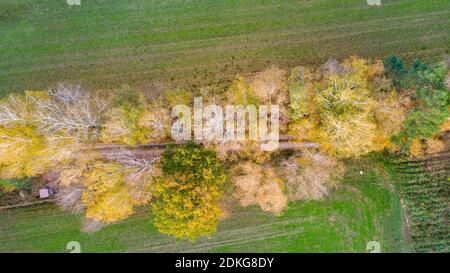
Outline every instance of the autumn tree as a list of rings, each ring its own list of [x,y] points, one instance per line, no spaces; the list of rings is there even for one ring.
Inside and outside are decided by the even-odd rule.
[[[102,115],[109,103],[108,99],[91,93],[83,89],[78,85],[60,84],[48,91],[47,99],[37,98],[32,98],[36,108],[33,118],[33,122],[37,124],[42,132],[49,134],[58,134],[67,137],[71,137],[75,138],[79,141],[86,141],[97,136],[99,132]]]
[[[28,176],[35,176],[37,173],[33,170],[37,167],[33,165],[33,161],[34,155],[41,152],[45,147],[45,140],[43,136],[38,134],[35,128],[29,125],[18,125],[6,127],[0,127],[0,148],[1,154],[0,158],[1,174],[2,178],[22,178]]]
[[[320,120],[322,129],[332,146],[337,155],[348,156],[364,154],[371,149],[371,139],[375,136],[376,125],[372,120],[372,113],[376,103],[371,97],[371,93],[368,83],[368,76],[365,72],[367,65],[361,60],[357,59],[353,59],[344,64],[351,72],[342,75],[332,74],[326,81],[323,89],[319,91],[317,101],[320,113]]]
[[[170,139],[171,123],[172,120],[170,110],[166,106],[161,99],[157,99],[148,104],[144,112],[138,121],[138,125],[144,128],[147,128],[147,140],[152,142],[161,141],[165,140]]]
[[[103,103],[99,99],[95,99],[86,92],[77,87],[61,85],[49,91],[27,91],[23,94],[16,94],[8,96],[0,102],[0,155],[1,176],[8,178],[15,177],[19,178],[27,176],[31,177],[39,175],[51,169],[56,171],[64,165],[72,160],[75,152],[79,150],[81,143],[87,141],[92,131],[99,127],[100,117]]]
[[[30,123],[34,109],[30,96],[35,95],[42,96],[46,96],[46,92],[34,92],[26,91],[25,94],[11,94],[4,98],[0,100],[0,126],[6,127],[11,125],[18,124],[25,124]]]
[[[218,124],[214,122],[214,118],[204,118],[203,122],[204,130],[212,128],[218,125],[224,132],[224,136],[221,140],[206,141],[205,145],[209,148],[213,149],[217,152],[219,157],[224,160],[234,161],[242,159],[250,159],[254,161],[264,162],[270,157],[270,153],[261,149],[261,141],[264,141],[260,130],[263,124],[259,123],[259,117],[263,117],[260,112],[262,105],[269,106],[279,106],[275,116],[271,110],[267,115],[267,124],[270,130],[284,131],[288,120],[288,115],[286,105],[287,100],[286,75],[285,71],[273,66],[259,73],[248,79],[244,76],[238,75],[229,87],[224,95],[224,100],[216,99],[223,110],[215,112],[215,116],[220,115],[227,119],[226,123]],[[272,119],[278,119],[276,130],[273,126]],[[229,123],[229,120],[233,121],[238,120],[235,124]],[[237,127],[246,128],[240,132]],[[238,134],[243,137],[237,138]],[[229,138],[230,135],[234,137]]]
[[[60,190],[56,196],[56,201],[59,206],[64,209],[76,213],[86,211],[86,217],[98,222],[109,223],[121,220],[127,218],[133,211],[135,206],[146,205],[152,200],[151,189],[153,182],[153,178],[158,175],[160,171],[159,164],[159,156],[150,154],[142,153],[133,150],[122,149],[118,150],[100,152],[92,151],[85,152],[72,162],[61,170],[59,175],[60,183]]]
[[[286,189],[289,200],[311,200],[322,199],[328,195],[331,189],[336,187],[339,179],[343,172],[343,166],[335,159],[322,153],[314,151],[304,151],[303,153],[294,155],[284,162],[282,167],[282,171],[286,180]]]
[[[247,161],[248,162],[239,163],[232,171],[232,179],[236,188],[236,196],[242,206],[259,205],[263,211],[270,212],[276,214],[281,214],[287,204],[287,199],[283,191],[283,180],[279,177],[274,168],[268,165],[263,166]]]
[[[275,66],[271,66],[263,71],[255,74],[252,79],[250,83],[250,88],[252,88],[255,95],[259,100],[261,104],[268,105],[278,105],[280,112],[279,123],[279,127],[282,132],[286,131],[289,120],[289,115],[287,105],[288,100],[287,81],[287,72]]]
[[[383,114],[388,110],[382,107],[387,107],[394,111],[399,104],[399,98],[395,96],[380,95],[374,84],[375,79],[384,77],[383,65],[379,62],[371,64],[362,59],[352,57],[342,64],[342,73],[330,73],[320,80],[314,80],[311,85],[300,83],[292,85],[295,91],[296,97],[290,102],[294,119],[290,126],[290,130],[299,140],[317,142],[330,153],[342,157],[357,156],[365,154],[371,151],[383,149],[389,145],[389,134],[395,131],[395,127],[388,129],[384,126],[392,125],[390,116]],[[401,118],[404,114],[399,107],[399,112],[393,115]],[[385,106],[386,101],[390,103]]]
[[[142,199],[134,199],[127,185],[126,177],[127,173],[123,166],[114,162],[108,162],[96,161],[83,173],[83,182],[86,189],[83,194],[82,198],[83,202],[86,206],[86,217],[91,218],[106,223],[118,221],[125,219],[133,213],[134,206],[143,204]]]
[[[124,87],[116,92],[113,107],[106,112],[106,120],[103,125],[101,139],[104,142],[109,142],[122,143],[134,146],[138,144],[153,141],[160,141],[169,138],[171,121],[170,112],[161,98],[149,100],[144,93],[136,91],[128,87]]]
[[[160,176],[161,172],[160,165],[160,155],[146,152],[141,152],[134,150],[121,150],[110,153],[106,152],[102,154],[107,160],[115,162],[123,166],[123,168],[126,187],[129,194],[133,199],[135,204],[140,205],[148,204],[152,198],[151,189],[152,189],[155,177]]]
[[[230,104],[237,105],[248,105],[250,104],[258,106],[260,103],[260,101],[254,90],[250,85],[248,81],[245,77],[241,75],[237,75],[232,83],[227,90],[227,98],[226,102]]]
[[[258,97],[261,102],[265,104],[275,104],[280,105],[285,103],[287,99],[286,85],[287,73],[283,70],[275,66],[272,66],[261,72],[255,74],[252,78],[250,82],[249,87],[253,89],[254,94]]]
[[[397,146],[392,141],[392,136],[393,136],[401,131],[401,127],[411,106],[410,99],[407,97],[394,91],[386,92],[379,93],[374,96],[377,102],[373,113],[373,117],[377,127],[375,132],[375,136],[372,140],[373,145],[372,148],[375,152],[386,148],[393,150],[397,150]]]
[[[106,116],[106,120],[102,127],[101,141],[106,142],[110,142],[123,143],[134,146],[140,143],[144,143],[147,141],[149,133],[149,129],[143,126],[140,122],[144,115],[145,114],[147,101],[143,94],[128,87],[124,87],[116,92],[113,107],[108,110],[105,115]]]
[[[292,119],[297,120],[312,116],[315,111],[315,107],[313,101],[314,95],[312,87],[313,74],[311,70],[305,67],[298,66],[298,67],[293,68],[289,77],[287,88],[288,89],[289,99],[290,104],[289,105],[290,115]]]
[[[213,152],[203,149],[199,145],[191,143],[177,147],[172,146],[168,148],[163,155],[162,160],[162,176],[156,182],[154,189],[155,198],[152,204],[152,209],[154,216],[154,224],[161,233],[171,235],[180,238],[184,238],[195,239],[201,236],[210,236],[215,233],[218,222],[222,214],[219,205],[219,200],[222,195],[225,178],[225,174],[222,166]]]
[[[44,173],[48,170],[57,168],[62,164],[71,160],[74,145],[70,139],[60,138],[54,138],[41,134],[35,126],[28,124],[17,124],[13,125],[0,127],[0,175],[4,178],[14,178],[33,177]]]

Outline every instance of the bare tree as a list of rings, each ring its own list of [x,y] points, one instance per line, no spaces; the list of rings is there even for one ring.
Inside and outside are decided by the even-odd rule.
[[[57,87],[52,89],[48,92],[50,99],[45,99],[33,98],[37,109],[36,114],[33,118],[36,123],[39,124],[41,130],[50,133],[62,133],[66,135],[74,136],[80,139],[84,139],[97,134],[100,127],[100,121],[101,115],[108,106],[108,102],[104,99],[90,93],[84,90],[78,85],[71,85],[59,84]]]
[[[84,211],[85,207],[82,201],[81,202],[82,195],[83,193],[81,188],[80,187],[70,186],[71,187],[67,187],[60,189],[60,190],[56,195],[56,201],[59,206],[64,209],[75,213],[79,213],[83,211]]]
[[[154,141],[160,141],[166,139],[170,136],[171,121],[171,117],[170,110],[164,107],[161,101],[155,101],[147,107],[145,114],[141,117],[139,121],[139,125],[149,128],[150,132],[148,138]]]
[[[262,166],[248,161],[240,164],[232,170],[233,175],[232,176],[237,190],[236,192],[236,196],[243,207],[258,204],[263,211],[271,212],[275,214],[279,214],[283,211],[287,204],[287,199],[283,192],[281,182],[274,169],[269,165]]]
[[[329,194],[329,190],[337,185],[337,179],[342,175],[342,166],[333,158],[321,153],[308,151],[307,150],[300,154],[295,154],[283,163],[284,171],[286,178],[286,186],[289,200],[308,200],[321,199],[325,197]]]
[[[346,68],[338,61],[334,59],[330,59],[326,61],[321,67],[322,72],[326,75],[335,74],[341,74],[346,72]]]
[[[128,169],[133,169],[130,175],[129,179],[135,179],[145,174],[152,174],[155,170],[155,164],[159,161],[160,157],[155,155],[137,151],[135,150],[119,149],[121,150],[110,152],[104,152],[103,154],[107,160],[115,161],[120,164],[124,166]]]
[[[124,166],[126,185],[128,193],[137,203],[144,204],[148,202],[151,198],[151,193],[149,188],[153,181],[154,176],[158,175],[159,170],[159,165],[160,155],[151,154],[134,150],[127,150],[123,149],[118,151],[107,153],[103,153],[106,159],[116,162]]]
[[[7,126],[13,123],[26,123],[27,119],[28,112],[26,108],[26,103],[22,98],[22,100],[16,95],[9,95],[4,103],[0,104],[0,126]]]

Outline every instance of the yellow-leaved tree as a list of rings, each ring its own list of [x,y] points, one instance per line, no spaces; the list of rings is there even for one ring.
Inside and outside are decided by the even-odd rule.
[[[138,144],[147,142],[149,132],[148,128],[144,127],[140,122],[146,110],[147,100],[143,94],[126,86],[116,92],[114,99],[113,106],[105,114],[105,121],[102,126],[101,141],[109,143],[113,142],[116,143],[122,143],[134,146]]]
[[[125,219],[132,214],[134,206],[147,205],[151,200],[151,187],[153,182],[153,178],[159,174],[159,157],[152,154],[144,154],[124,149],[122,150],[98,153],[94,151],[89,151],[82,154],[71,164],[62,169],[60,173],[60,190],[58,193],[58,204],[63,208],[73,212],[80,212],[85,209],[87,218],[104,223],[109,223]]]
[[[83,194],[82,198],[83,202],[86,206],[86,217],[91,218],[106,223],[118,221],[128,218],[133,212],[134,205],[140,205],[145,203],[133,198],[127,186],[126,176],[128,171],[122,165],[112,162],[94,161],[83,174],[83,182],[86,189]]]
[[[344,63],[349,72],[341,75],[337,74],[332,74],[329,78],[325,80],[323,87],[318,86],[318,92],[317,101],[320,118],[320,127],[324,134],[326,140],[331,146],[333,150],[336,154],[344,157],[361,155],[370,151],[373,144],[372,140],[375,136],[377,127],[372,115],[376,105],[376,101],[371,96],[371,92],[368,81],[368,76],[365,72],[367,69],[367,65],[359,59],[351,59]]]
[[[102,127],[101,141],[106,142],[122,143],[134,146],[138,144],[154,141],[161,141],[167,139],[170,135],[170,126],[171,119],[169,110],[166,106],[161,98],[151,100],[142,93],[128,87],[124,87],[115,94],[113,107],[106,112],[105,122]]]
[[[0,173],[3,178],[22,178],[28,176],[34,176],[41,173],[36,166],[33,166],[33,162],[35,157],[39,152],[41,155],[46,146],[45,138],[39,134],[34,126],[17,124],[17,125],[6,127],[0,127]]]
[[[203,149],[199,144],[191,143],[177,147],[171,146],[165,152],[162,159],[162,176],[155,181],[154,192],[155,198],[152,202],[152,211],[154,215],[154,223],[156,227],[161,233],[170,235],[181,238],[195,239],[202,236],[210,236],[214,234],[216,230],[217,224],[222,215],[222,212],[219,206],[219,200],[222,196],[225,179],[225,174],[220,162],[216,158],[215,154],[211,151]]]
[[[37,176],[51,170],[58,170],[59,167],[72,159],[72,154],[78,147],[78,142],[76,138],[68,137],[66,133],[57,130],[51,131],[42,130],[46,125],[41,122],[38,118],[41,114],[39,110],[38,103],[44,102],[50,100],[50,97],[46,91],[28,91],[23,94],[11,95],[0,102],[0,176],[4,178],[15,178],[32,177]]]
[[[390,146],[389,137],[398,130],[405,114],[400,102],[400,98],[395,93],[384,94],[375,85],[384,78],[384,72],[382,64],[378,62],[371,64],[365,60],[356,57],[352,57],[343,62],[341,71],[327,74],[320,80],[314,80],[310,86],[302,83],[300,87],[292,85],[300,90],[298,97],[291,106],[294,118],[290,126],[291,133],[302,141],[318,142],[324,150],[341,157],[359,156],[375,150],[380,150]]]

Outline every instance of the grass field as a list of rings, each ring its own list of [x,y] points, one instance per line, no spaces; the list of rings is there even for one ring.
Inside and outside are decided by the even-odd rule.
[[[65,1],[43,0],[2,0],[0,6],[0,95],[27,89],[40,89],[59,81],[81,82],[93,88],[112,88],[126,83],[151,92],[155,82],[161,82],[166,85],[189,86],[219,84],[237,73],[248,73],[262,69],[272,63],[287,66],[302,64],[320,64],[330,57],[341,59],[355,53],[365,57],[381,57],[395,53],[407,58],[421,57],[427,60],[439,60],[450,50],[450,3],[442,0],[383,0],[381,7],[369,7],[364,0],[289,0],[283,1],[263,0],[219,1],[203,0],[187,1],[175,0],[157,1],[81,0],[81,6],[68,6]]]
[[[322,201],[291,203],[283,215],[278,217],[262,212],[258,207],[240,208],[234,211],[228,219],[220,223],[217,234],[211,239],[204,238],[194,242],[176,240],[170,237],[159,234],[152,224],[151,214],[144,208],[138,214],[123,222],[107,227],[93,234],[80,233],[81,216],[68,214],[51,205],[43,205],[12,210],[0,211],[0,252],[64,252],[68,241],[80,241],[83,252],[214,252],[365,252],[367,241],[381,241],[381,251],[386,252],[397,252],[403,250],[401,227],[400,202],[396,195],[389,189],[389,178],[383,170],[368,161],[364,161],[351,163],[343,184],[340,189],[336,190],[329,199]],[[360,169],[365,173],[360,176]]]
[[[394,53],[408,60],[419,57],[430,62],[439,60],[450,51],[450,2],[443,0],[383,0],[381,7],[369,7],[364,0],[222,0],[167,0],[163,1],[145,0],[81,0],[81,6],[68,6],[64,0],[1,0],[0,5],[0,95],[30,89],[43,89],[59,81],[79,82],[94,89],[109,89],[125,84],[150,92],[162,87],[181,86],[193,87],[222,84],[238,73],[246,74],[261,70],[273,63],[286,68],[302,64],[318,65],[330,58],[342,59],[354,54],[369,58],[381,58]],[[347,174],[340,188],[324,201],[290,203],[288,208],[280,218],[264,213],[258,207],[236,208],[228,219],[220,223],[217,234],[211,239],[204,238],[194,242],[179,240],[159,234],[152,224],[151,212],[145,207],[128,220],[109,226],[93,234],[80,232],[82,216],[69,214],[52,205],[41,205],[11,210],[0,210],[0,252],[65,252],[68,241],[80,241],[83,252],[169,252],[365,252],[367,241],[380,241],[382,252],[421,251],[448,251],[447,211],[448,197],[448,181],[442,175],[448,175],[448,168],[428,175],[422,162],[407,162],[398,169],[380,165],[381,160],[367,158],[348,163]],[[409,241],[403,241],[401,202],[395,191],[401,194],[410,220]]]

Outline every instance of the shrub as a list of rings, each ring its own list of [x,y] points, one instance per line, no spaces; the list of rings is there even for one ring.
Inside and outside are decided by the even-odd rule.
[[[166,101],[167,101],[168,106],[172,108],[177,105],[190,105],[193,101],[193,93],[188,91],[189,90],[181,89],[169,89],[164,91]]]
[[[427,88],[417,89],[416,107],[415,107],[406,118],[402,124],[402,131],[393,137],[393,141],[401,147],[404,151],[408,151],[412,142],[416,139],[426,139],[431,137],[440,132],[443,125],[446,121],[450,114],[448,109],[449,101],[448,91],[444,90],[431,90]]]
[[[27,190],[30,188],[30,180],[29,178],[17,179],[1,179],[0,177],[0,191],[9,192],[13,191],[18,189]]]
[[[449,96],[448,89],[445,83],[445,79],[448,73],[448,69],[443,62],[430,66],[418,60],[414,61],[409,69],[405,67],[403,60],[395,56],[391,56],[385,61],[386,65],[386,73],[399,88],[415,90],[410,95],[414,104],[414,108],[408,115],[402,124],[402,131],[395,135],[392,139],[404,152],[411,151],[414,155],[418,149],[418,141],[428,139],[437,134],[446,121],[450,114],[448,107],[449,105]]]
[[[240,75],[237,75],[233,82],[229,87],[226,93],[227,95],[227,103],[234,105],[252,105],[259,106],[260,102],[255,91],[249,84],[246,78]]]

